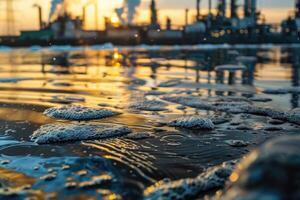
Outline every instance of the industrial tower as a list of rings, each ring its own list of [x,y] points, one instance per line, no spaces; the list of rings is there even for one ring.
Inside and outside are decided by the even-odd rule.
[[[296,15],[295,13],[296,17],[296,18],[300,18],[300,0],[296,0],[295,11],[296,9]]]
[[[221,17],[225,17],[226,15],[226,0],[218,0],[218,11],[217,15]]]
[[[231,0],[230,9],[230,17],[233,18],[238,18],[238,9],[237,0]]]
[[[150,6],[151,19],[150,26],[151,29],[159,29],[160,27],[159,23],[158,22],[157,9],[156,5],[156,1],[154,0],[152,0]]]
[[[196,3],[196,8],[197,12],[196,19],[198,21],[200,21],[201,15],[201,0],[197,0]]]

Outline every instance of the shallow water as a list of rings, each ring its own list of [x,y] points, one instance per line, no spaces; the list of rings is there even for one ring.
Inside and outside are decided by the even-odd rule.
[[[226,161],[240,158],[258,145],[270,138],[285,134],[296,134],[300,126],[288,122],[278,125],[270,124],[271,116],[260,116],[247,113],[226,112],[222,110],[199,109],[192,106],[166,101],[166,97],[178,97],[197,98],[204,102],[213,102],[229,104],[247,103],[286,112],[299,106],[299,92],[290,92],[283,94],[263,94],[264,89],[281,89],[299,86],[300,49],[296,47],[280,47],[271,45],[262,47],[191,48],[109,48],[105,49],[93,48],[50,48],[12,49],[0,51],[0,186],[16,189],[19,198],[26,196],[63,198],[72,199],[102,198],[113,199],[141,199],[143,190],[150,185],[164,178],[177,179],[196,176],[209,166],[214,166]],[[62,143],[38,145],[30,140],[30,136],[43,125],[57,123],[81,123],[47,117],[43,112],[48,108],[70,104],[98,108],[114,109],[121,113],[120,115],[90,121],[89,123],[98,124],[122,125],[131,129],[134,134],[149,132],[150,137],[121,137],[101,140],[78,141]],[[181,129],[169,126],[168,122],[180,117],[193,115],[211,119],[215,124],[215,130],[195,130]],[[246,71],[215,71],[218,65],[239,63],[246,66]],[[102,175],[108,175],[112,178],[94,186],[84,187],[79,186]],[[258,59],[239,59],[238,56],[250,56]],[[65,183],[74,183],[78,187],[68,188]],[[19,189],[30,184],[29,190]],[[272,100],[265,103],[261,98]],[[151,104],[151,100],[155,100],[155,105]],[[231,145],[236,143],[245,145]],[[56,175],[49,179],[49,175]]]

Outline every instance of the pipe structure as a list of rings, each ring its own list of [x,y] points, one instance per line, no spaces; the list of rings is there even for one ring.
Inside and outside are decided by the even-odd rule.
[[[244,3],[244,15],[245,17],[249,17],[250,15],[250,11],[251,5],[249,0],[245,0]]]
[[[201,0],[197,0],[196,3],[196,9],[197,13],[196,18],[197,21],[200,21],[201,14],[201,10],[200,6],[201,4]]]
[[[295,7],[295,11],[296,13],[295,12],[296,18],[300,18],[300,0],[296,0]]]
[[[254,17],[256,16],[257,8],[257,0],[245,0],[244,9],[244,13],[245,17]]]
[[[230,9],[230,17],[233,18],[238,18],[238,9],[237,0],[231,0]]]
[[[212,13],[212,0],[208,0],[208,3],[209,15],[213,14]]]
[[[225,17],[226,15],[226,0],[218,0],[218,16]]]
[[[85,27],[86,21],[86,11],[87,5],[84,5],[82,9],[82,26]]]
[[[256,17],[257,9],[257,0],[251,0],[251,10],[250,8],[251,13],[251,17],[255,18]]]
[[[158,22],[157,11],[156,4],[155,0],[152,0],[150,6],[151,17],[150,21],[152,22],[150,22],[152,26],[157,26]]]
[[[36,4],[35,4],[32,6],[38,9],[39,21],[39,26],[40,30],[43,29],[42,13],[42,7],[40,5]]]
[[[186,27],[189,23],[188,19],[189,15],[189,9],[185,9],[185,25]]]

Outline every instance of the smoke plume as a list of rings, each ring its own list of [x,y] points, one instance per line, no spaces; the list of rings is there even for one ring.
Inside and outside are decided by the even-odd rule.
[[[49,20],[53,19],[55,16],[60,15],[68,11],[68,9],[71,10],[70,6],[71,7],[75,5],[80,6],[85,4],[94,2],[94,0],[51,0],[51,6],[49,16]]]
[[[51,0],[51,6],[49,16],[49,21],[51,19],[56,12],[59,5],[63,4],[63,0]]]
[[[129,25],[133,24],[133,21],[135,17],[137,10],[136,10],[139,5],[141,4],[141,0],[124,0],[123,5],[121,8],[116,9],[116,14],[118,15],[119,19],[123,25],[127,23]]]

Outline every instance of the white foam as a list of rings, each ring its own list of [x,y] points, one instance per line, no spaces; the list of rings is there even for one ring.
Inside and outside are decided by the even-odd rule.
[[[69,106],[56,107],[50,108],[46,110],[45,110],[44,114],[49,117],[60,119],[71,120],[82,121],[87,120],[100,119],[115,116],[121,114],[118,112],[102,108],[93,108],[80,106],[68,105]]]
[[[245,147],[249,145],[249,143],[242,140],[226,140],[225,143],[233,147]]]
[[[214,129],[214,125],[212,121],[209,119],[203,118],[196,116],[185,116],[187,117],[182,117],[172,121],[169,124],[170,126],[183,128],[192,129],[203,129],[210,130]]]
[[[296,124],[300,124],[300,110],[299,108],[295,108],[297,109],[294,109],[288,112],[286,112],[285,116],[289,122],[296,123]]]
[[[124,126],[117,125],[95,124],[88,124],[85,123],[81,124],[55,124],[43,125],[30,136],[30,139],[36,143],[40,144],[53,143],[59,143],[71,141],[93,140],[94,139],[103,139],[112,138],[125,135],[130,133],[131,131],[130,129]]]
[[[210,190],[219,188],[224,186],[226,181],[232,172],[234,167],[234,162],[227,162],[219,166],[210,168],[195,178],[191,178],[183,179],[176,181],[161,181],[149,187],[144,190],[144,200],[161,200],[168,199],[166,200],[173,199],[196,199],[199,193],[206,192]]]
[[[136,133],[131,133],[125,136],[125,138],[133,140],[139,140],[151,138],[155,137],[152,133],[148,132],[140,132]]]
[[[284,120],[284,121],[288,120],[286,112],[281,111],[274,109],[266,107],[258,106],[252,104],[248,102],[237,102],[231,101],[227,102],[222,100],[223,101],[215,101],[211,102],[202,100],[198,97],[190,96],[164,96],[163,99],[170,102],[180,104],[186,106],[204,110],[220,111],[222,112],[238,114],[239,113],[251,114],[255,115],[266,116],[276,119]],[[295,114],[295,118],[297,118]],[[289,118],[292,119],[292,117]],[[295,120],[298,121],[298,119]],[[300,119],[299,122],[300,124]]]
[[[130,105],[131,110],[132,109],[148,111],[164,111],[168,109],[165,107],[169,105],[161,101],[153,100],[144,100],[146,101],[137,102]]]

